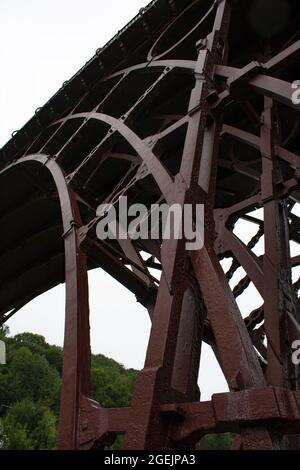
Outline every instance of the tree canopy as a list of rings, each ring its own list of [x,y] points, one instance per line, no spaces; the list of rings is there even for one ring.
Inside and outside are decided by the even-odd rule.
[[[59,414],[60,391],[62,367],[62,351],[60,347],[48,344],[43,336],[30,333],[22,333],[10,338],[8,328],[0,328],[0,340],[5,340],[7,353],[6,358],[6,364],[0,366],[0,449],[19,450],[51,450],[56,448],[58,418]],[[102,355],[92,355],[92,398],[99,402],[103,407],[130,407],[134,382],[137,374],[136,370],[126,368],[117,362]],[[217,436],[208,436],[206,440],[206,447],[210,449],[228,449],[232,440],[232,436],[228,434]],[[119,437],[113,447],[115,449],[120,448],[122,442]]]
[[[57,429],[59,410],[60,392],[62,365],[62,349],[57,346],[49,345],[43,336],[30,333],[22,333],[10,338],[8,328],[0,328],[0,339],[5,341],[7,350],[7,365],[0,365],[0,448],[15,450],[49,450],[56,449]],[[128,370],[113,360],[100,354],[92,356],[92,397],[105,407],[113,407],[130,406],[134,380],[137,372],[133,369]]]

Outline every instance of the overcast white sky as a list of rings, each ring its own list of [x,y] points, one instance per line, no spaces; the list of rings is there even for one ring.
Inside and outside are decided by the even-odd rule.
[[[35,109],[41,106],[60,88],[61,84],[73,75],[93,56],[96,49],[102,46],[137,13],[139,9],[149,3],[144,0],[52,0],[0,0],[0,61],[1,65],[0,86],[0,148],[9,138],[11,133],[22,126],[33,114]],[[102,353],[117,360],[128,367],[142,368],[150,329],[150,324],[147,313],[123,287],[100,270],[90,273],[90,298],[92,350],[96,353]],[[49,342],[62,345],[64,317],[64,285],[58,287],[34,300],[13,317],[8,323],[12,334],[28,331],[44,335]],[[201,364],[202,399],[208,399],[212,393],[226,390],[225,382],[208,347],[204,346]],[[247,311],[251,311],[256,302],[250,292],[246,303]]]

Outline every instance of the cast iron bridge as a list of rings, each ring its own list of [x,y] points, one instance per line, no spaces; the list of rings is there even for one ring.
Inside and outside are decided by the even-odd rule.
[[[206,434],[231,431],[237,434],[233,449],[254,449],[299,448],[300,420],[299,366],[292,361],[293,347],[299,338],[299,280],[294,276],[300,264],[300,256],[291,253],[291,246],[300,243],[299,192],[300,164],[300,108],[293,96],[292,84],[300,77],[300,0],[289,1],[290,11],[269,10],[267,19],[271,17],[271,33],[261,28],[264,12],[255,22],[254,2],[247,0],[156,0],[149,4],[69,81],[34,116],[0,151],[0,318],[2,324],[32,299],[60,283],[66,282],[66,314],[59,440],[60,449],[96,449],[110,445],[118,434],[124,434],[125,449],[195,449]],[[87,271],[99,266],[130,290],[147,310],[153,322],[144,367],[137,376],[131,408],[103,409],[91,396],[88,286]],[[200,251],[185,251],[184,240],[120,240],[102,241],[96,238],[97,206],[103,202],[116,202],[121,195],[126,195],[130,203],[205,204],[205,246]],[[215,394],[209,402],[200,401],[198,377],[202,341],[212,348],[228,383],[229,393]],[[259,308],[242,316],[237,301],[251,286],[262,298]],[[239,231],[241,220],[254,227],[254,236],[245,242]],[[161,271],[160,280],[151,273]]]

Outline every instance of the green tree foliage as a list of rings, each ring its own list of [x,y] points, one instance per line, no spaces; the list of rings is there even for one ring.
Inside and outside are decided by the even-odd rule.
[[[19,345],[29,348],[31,352],[38,354],[46,358],[50,365],[53,367],[61,374],[62,370],[62,350],[60,347],[47,344],[43,336],[37,335],[30,333],[24,333],[15,336],[14,341]]]
[[[7,348],[7,365],[0,365],[0,449],[23,450],[50,450],[56,447],[62,365],[62,352],[61,348],[47,344],[44,337],[30,333],[19,334],[10,338],[8,329],[1,327],[0,332],[0,339],[5,341]],[[126,407],[130,406],[134,381],[136,377],[137,371],[130,369],[126,369],[115,361],[99,354],[92,356],[92,397],[104,407]],[[206,446],[212,450],[229,449],[233,438],[230,434],[206,436]],[[122,439],[120,435],[110,449],[118,449],[122,447]]]
[[[5,326],[0,327],[0,340],[3,340],[8,337],[9,331],[8,327],[4,325]]]
[[[58,372],[49,363],[45,357],[31,351],[28,347],[22,346],[13,354],[9,368],[11,375],[9,385],[9,390],[15,401],[21,400],[25,396],[35,401],[38,400],[48,400],[52,403],[60,384],[60,378]]]
[[[7,328],[0,328],[0,338],[6,342],[7,350],[7,364],[0,367],[0,449],[23,450],[48,450],[55,449],[57,436],[62,365],[62,349],[48,344],[43,336],[27,333],[19,334],[11,339]],[[92,384],[93,390],[92,397],[105,407],[115,407],[130,406],[134,380],[136,376],[136,371],[126,369],[115,361],[99,354],[92,356]],[[114,448],[119,448],[121,440],[117,439]]]
[[[125,407],[130,406],[133,386],[136,375],[136,372],[131,370],[122,372],[117,368],[104,366],[102,367],[92,367],[92,382],[93,398],[107,408],[114,407]]]
[[[56,445],[56,417],[48,407],[39,402],[37,403],[27,398],[16,403],[9,409],[2,422],[4,431],[7,441],[5,448],[15,450],[39,450],[54,449]]]
[[[234,434],[230,433],[226,433],[222,434],[213,434],[206,436],[206,442],[208,450],[230,450],[232,444],[234,439]]]

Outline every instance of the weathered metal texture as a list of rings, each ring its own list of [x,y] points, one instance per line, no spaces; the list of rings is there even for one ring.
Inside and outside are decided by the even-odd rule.
[[[298,214],[300,165],[299,148],[300,106],[291,100],[300,53],[299,29],[300,15],[299,1],[292,1],[290,18],[273,37],[260,37],[250,28],[247,14],[251,2],[222,0],[155,0],[110,42],[42,108],[0,151],[0,263],[0,318],[2,324],[33,298],[61,282],[66,281],[66,315],[59,441],[60,449],[97,449],[110,445],[118,434],[125,434],[124,447],[128,449],[166,449],[197,448],[205,434],[231,431],[237,434],[232,449],[256,449],[299,448],[300,423],[299,368],[291,359],[293,342],[300,339],[299,280],[295,282],[296,268],[300,266],[300,255],[291,254],[291,242],[300,243],[300,224]],[[131,291],[148,311],[152,326],[144,367],[137,376],[131,408],[104,409],[92,399],[90,380],[89,312],[87,270],[101,267]],[[185,250],[185,240],[98,240],[96,236],[97,208],[100,203],[118,199],[121,194],[127,194],[129,202],[156,203],[205,204],[205,241],[203,249],[194,252]],[[202,341],[211,347],[227,380],[229,393],[213,395],[211,402],[202,402],[198,381]],[[241,312],[237,302],[251,285],[261,297],[261,304],[251,313]],[[244,242],[238,225],[242,220],[258,230]],[[224,259],[231,259],[231,265],[224,274],[222,267]],[[161,270],[161,278],[153,276],[151,268]],[[263,217],[253,213],[255,209],[263,209]]]

